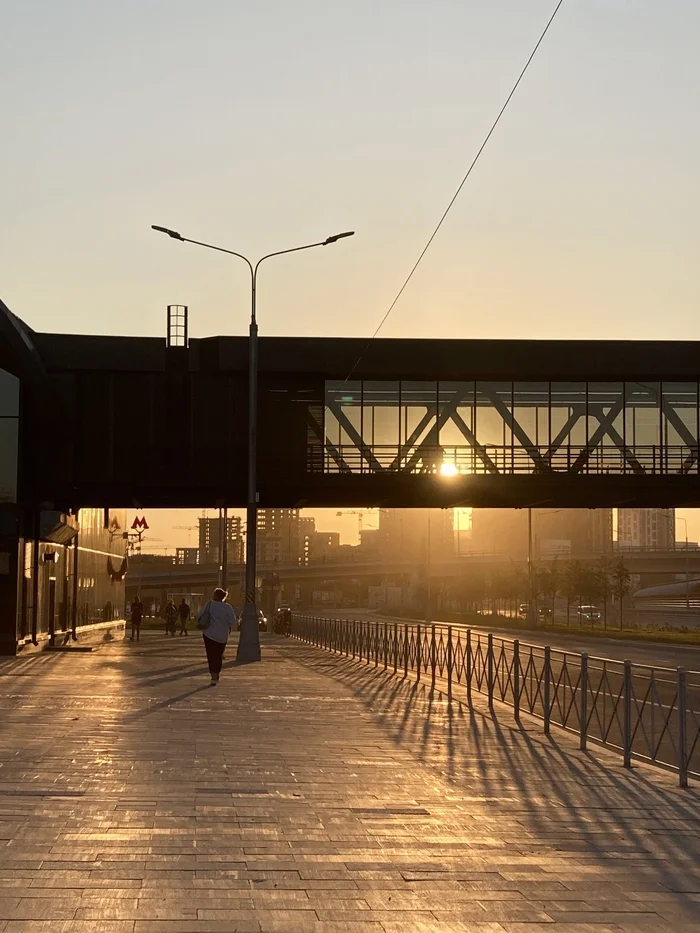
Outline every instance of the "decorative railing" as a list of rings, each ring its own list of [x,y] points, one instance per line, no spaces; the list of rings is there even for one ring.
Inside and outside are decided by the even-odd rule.
[[[700,672],[689,672],[682,668],[660,668],[565,651],[496,636],[461,626],[432,625],[412,622],[330,619],[294,614],[291,635],[310,644],[406,677],[410,676],[445,691],[448,700],[459,699],[471,704],[474,691],[486,696],[491,709],[496,701],[512,706],[517,722],[523,712],[543,720],[545,735],[554,724],[578,735],[580,748],[585,750],[589,741],[620,751],[625,767],[630,767],[634,758],[677,771],[681,788],[687,786],[689,775],[700,779]]]
[[[307,467],[310,472],[371,474],[384,472],[435,473],[448,477],[478,474],[536,474],[565,473],[579,474],[696,475],[700,470],[700,459],[697,446],[679,445],[654,445],[597,443],[561,446],[555,449],[549,446],[489,445],[449,445],[434,447],[379,444],[329,444],[325,446],[323,457],[319,457],[317,444],[308,446]]]

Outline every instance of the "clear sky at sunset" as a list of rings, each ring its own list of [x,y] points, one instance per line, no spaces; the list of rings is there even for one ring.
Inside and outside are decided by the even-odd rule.
[[[274,260],[260,276],[259,313],[262,334],[368,335],[383,315],[470,162],[555,5],[554,0],[256,0],[125,0],[107,4],[88,0],[7,0],[2,4],[0,108],[4,135],[0,155],[0,293],[11,309],[38,330],[162,335],[167,302],[188,303],[193,335],[246,331],[249,285],[242,265],[151,233],[151,222],[172,226],[190,235],[254,255],[354,228],[358,235],[331,248]],[[418,272],[384,329],[385,336],[700,337],[698,255],[700,235],[700,130],[696,117],[700,88],[700,4],[695,0],[567,0],[488,148]]]

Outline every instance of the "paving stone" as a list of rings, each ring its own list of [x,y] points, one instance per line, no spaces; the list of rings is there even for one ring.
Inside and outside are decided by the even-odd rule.
[[[686,933],[700,928],[700,798],[695,787],[680,792],[669,774],[638,765],[631,774],[605,749],[583,754],[564,732],[546,739],[535,721],[518,727],[504,708],[491,715],[479,699],[472,710],[418,685],[288,639],[264,638],[264,664],[238,667],[227,661],[219,688],[209,690],[199,638],[174,642],[146,632],[138,645],[116,643],[92,653],[23,658],[0,668],[0,713],[3,719],[0,777],[0,933],[464,933]]]

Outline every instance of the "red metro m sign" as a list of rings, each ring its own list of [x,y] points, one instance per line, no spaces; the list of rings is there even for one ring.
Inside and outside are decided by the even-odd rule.
[[[136,531],[140,530],[144,531],[149,529],[148,522],[144,516],[136,516],[133,521],[131,528]]]

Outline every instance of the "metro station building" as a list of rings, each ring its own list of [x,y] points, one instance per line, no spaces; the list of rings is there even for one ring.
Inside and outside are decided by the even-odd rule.
[[[63,511],[50,501],[39,501],[33,495],[33,477],[56,466],[52,460],[52,439],[61,428],[57,407],[53,404],[40,360],[33,345],[32,332],[0,302],[0,654],[13,655],[25,649],[99,640],[121,634],[124,628],[126,511],[85,508]]]

